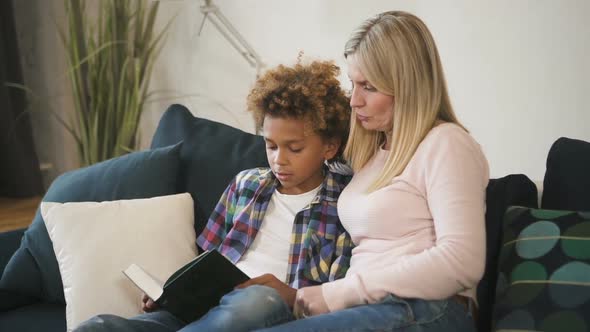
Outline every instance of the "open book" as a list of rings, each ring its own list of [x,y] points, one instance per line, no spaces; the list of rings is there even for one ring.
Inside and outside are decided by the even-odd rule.
[[[139,288],[159,305],[187,323],[191,322],[201,317],[211,308],[218,305],[222,296],[233,290],[235,286],[250,279],[247,275],[216,250],[209,250],[202,253],[174,273],[163,283],[154,278],[147,272],[135,264],[131,264],[123,273]]]

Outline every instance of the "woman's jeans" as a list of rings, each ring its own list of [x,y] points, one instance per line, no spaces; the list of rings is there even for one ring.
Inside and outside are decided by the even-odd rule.
[[[431,301],[416,299],[403,299],[393,295],[389,295],[379,303],[358,306],[325,314],[292,321],[285,324],[261,330],[262,331],[369,331],[424,332],[452,331],[459,332],[475,332],[475,325],[471,314],[467,307],[454,299]]]
[[[212,309],[202,318],[187,325],[166,311],[158,311],[127,319],[112,315],[102,315],[94,317],[75,330],[81,332],[108,331],[163,332],[180,331],[184,332],[201,331],[251,331],[255,330],[272,331],[390,331],[413,332],[463,331],[474,332],[475,328],[472,316],[465,306],[453,299],[434,301],[414,299],[403,299],[390,295],[378,303],[354,307],[326,314],[295,320],[291,310],[274,289],[263,286],[251,286],[244,289],[233,291],[222,298],[219,306]]]
[[[250,331],[276,325],[294,319],[290,308],[273,288],[255,285],[243,289],[235,290],[222,297],[219,305],[211,310],[204,316],[188,325],[168,312],[163,310],[144,314],[128,319],[113,315],[99,315],[83,323],[73,331],[86,332],[102,331],[165,332],[180,331],[184,332],[197,331]]]

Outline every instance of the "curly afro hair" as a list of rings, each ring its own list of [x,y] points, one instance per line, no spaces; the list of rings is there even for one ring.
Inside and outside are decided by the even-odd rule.
[[[341,147],[335,157],[331,161],[340,160],[342,152],[348,137],[351,110],[348,99],[337,78],[341,70],[332,61],[314,61],[308,64],[298,63],[292,67],[280,65],[266,72],[256,81],[255,85],[247,97],[247,110],[253,113],[257,130],[261,130],[265,116],[301,119],[305,121],[307,133],[308,128],[325,139],[338,139]]]

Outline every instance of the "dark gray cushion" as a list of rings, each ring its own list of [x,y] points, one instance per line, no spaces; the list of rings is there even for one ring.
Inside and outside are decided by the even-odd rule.
[[[194,117],[188,109],[181,105],[176,104],[169,107],[160,121],[152,142],[152,148],[171,144],[183,140],[184,144],[181,150],[181,165],[179,190],[191,193],[195,204],[195,229],[198,235],[202,231],[209,217],[225,188],[236,174],[245,169],[268,166],[263,138],[223,124],[202,118]]]
[[[48,332],[61,332],[66,331],[66,324],[65,305],[59,304],[38,303],[32,305],[21,307],[15,310],[4,312],[0,315],[0,331],[37,332],[41,331]]]
[[[590,211],[590,142],[562,137],[557,140],[552,146],[548,154],[546,169],[544,180],[542,201],[541,205],[543,209],[569,210],[572,211]]]
[[[149,151],[136,152],[84,168],[65,173],[55,180],[44,197],[43,201],[63,202],[104,201],[153,197],[177,193],[176,187],[179,164],[179,156],[182,144]],[[21,245],[8,263],[0,280],[0,289],[15,291],[21,294],[41,299],[53,303],[65,303],[62,283],[58,265],[48,233],[40,213],[38,211],[31,225],[25,233]]]

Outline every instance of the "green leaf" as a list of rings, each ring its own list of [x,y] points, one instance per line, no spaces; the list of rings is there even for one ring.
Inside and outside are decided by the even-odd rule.
[[[154,63],[164,41],[164,36],[172,20],[159,32],[154,32],[159,3],[153,2],[148,6],[145,0],[103,0],[94,6],[87,6],[87,0],[64,0],[67,14],[67,27],[58,29],[59,34],[66,51],[69,67],[64,76],[69,78],[74,100],[74,119],[67,124],[77,143],[81,164],[86,165],[135,150],[138,134],[138,126],[145,103],[150,96],[148,89]],[[97,8],[98,15],[89,12],[90,8]]]

